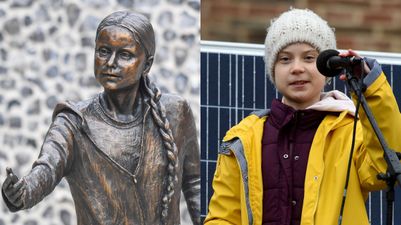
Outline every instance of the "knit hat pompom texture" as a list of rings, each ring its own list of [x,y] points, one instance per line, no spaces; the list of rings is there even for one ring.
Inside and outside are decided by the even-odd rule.
[[[270,26],[267,30],[267,35],[265,41],[265,55],[264,57],[266,66],[266,70],[272,83],[274,84],[273,70],[277,55],[282,49],[291,44],[296,43],[307,43],[316,48],[320,52],[329,49],[336,49],[336,41],[334,31],[334,29],[329,26],[326,21],[310,10],[306,9],[291,9],[283,13],[277,18],[272,21]]]

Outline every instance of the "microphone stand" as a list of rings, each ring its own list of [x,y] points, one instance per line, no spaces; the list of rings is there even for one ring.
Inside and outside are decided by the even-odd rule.
[[[357,77],[354,72],[356,67],[345,68],[346,72],[347,82],[349,86],[354,92],[357,96],[368,119],[379,141],[384,152],[384,158],[387,164],[387,169],[386,173],[380,173],[377,175],[377,179],[385,181],[388,187],[386,192],[387,208],[387,216],[386,220],[388,225],[392,225],[393,210],[394,196],[394,185],[395,185],[396,180],[401,187],[401,164],[400,162],[401,154],[396,152],[388,147],[387,143],[382,133],[364,96],[362,93],[365,89]],[[359,58],[360,63],[355,66],[361,66],[361,68],[357,68],[356,71],[360,73],[358,77],[362,77],[363,65],[363,60]]]

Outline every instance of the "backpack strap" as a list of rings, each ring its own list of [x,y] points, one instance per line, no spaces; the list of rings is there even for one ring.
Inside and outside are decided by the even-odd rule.
[[[220,154],[227,155],[231,155],[232,153],[232,151],[239,152],[243,151],[243,147],[241,142],[239,138],[234,138],[234,139],[227,141],[221,143],[218,153]],[[231,150],[232,149],[234,150]]]
[[[255,115],[259,117],[263,117],[269,115],[271,110],[269,109],[266,109],[262,110],[257,110],[250,113],[250,115]]]

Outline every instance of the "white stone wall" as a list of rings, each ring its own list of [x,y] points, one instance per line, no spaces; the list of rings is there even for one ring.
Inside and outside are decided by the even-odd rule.
[[[44,136],[50,124],[52,111],[57,102],[67,100],[81,100],[86,99],[101,91],[93,76],[94,37],[96,28],[101,19],[113,11],[130,9],[142,12],[149,16],[156,32],[156,54],[155,63],[150,73],[163,92],[177,93],[187,98],[191,105],[198,122],[199,115],[199,21],[200,0],[0,0],[0,185],[5,180],[5,167],[11,167],[19,177],[29,172],[33,161],[37,158]],[[32,209],[11,214],[1,199],[0,203],[0,225],[8,224],[31,225],[76,225],[74,205],[66,182],[64,178],[52,193]],[[182,224],[191,224],[183,203],[182,205]]]

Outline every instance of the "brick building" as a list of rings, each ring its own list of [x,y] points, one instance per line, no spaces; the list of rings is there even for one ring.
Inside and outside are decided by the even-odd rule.
[[[276,17],[282,12],[287,10],[292,6],[298,8],[308,8],[314,11],[329,22],[330,26],[335,27],[337,39],[338,48],[343,49],[349,49],[391,52],[401,52],[401,0],[201,0],[201,40],[208,40],[226,41],[235,42],[256,43],[260,44],[264,42],[266,28],[272,18]]]

